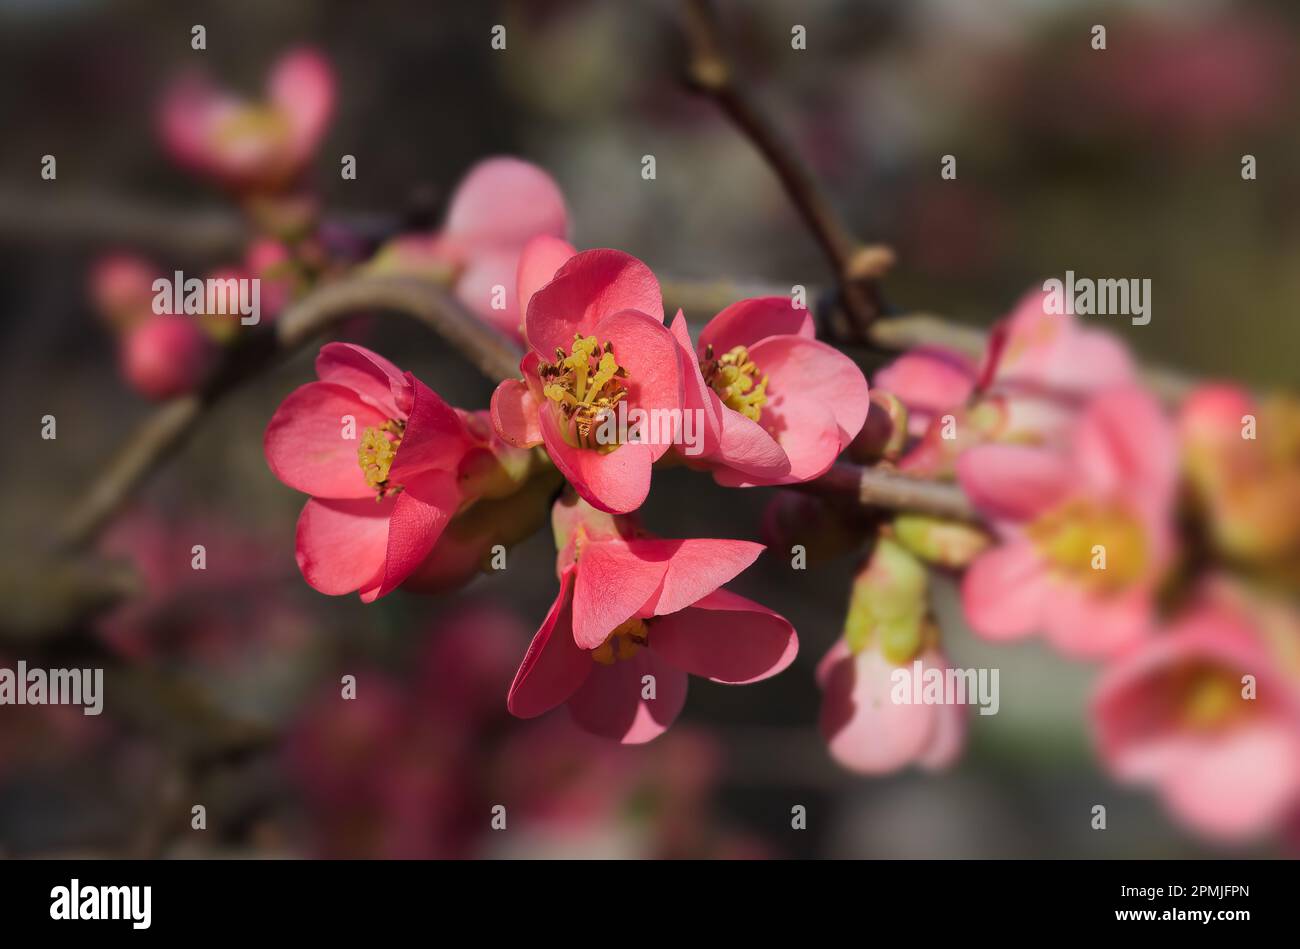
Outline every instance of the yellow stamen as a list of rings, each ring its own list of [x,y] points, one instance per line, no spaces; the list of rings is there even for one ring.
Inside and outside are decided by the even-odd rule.
[[[1200,663],[1180,671],[1172,684],[1175,693],[1174,702],[1183,723],[1189,727],[1203,731],[1217,729],[1231,723],[1250,710],[1250,702],[1242,697],[1240,678],[1226,668],[1208,663]]]
[[[401,490],[401,486],[389,485],[388,476],[404,433],[405,422],[390,419],[378,427],[366,427],[358,451],[358,461],[368,486],[376,490],[376,500],[380,500],[387,495]]]
[[[288,138],[290,131],[289,124],[283,112],[276,108],[257,106],[249,106],[233,112],[214,129],[213,136],[218,145],[228,146],[253,141],[279,142]]]
[[[1081,499],[1066,504],[1040,517],[1026,528],[1028,537],[1055,569],[1070,579],[1099,589],[1112,591],[1130,585],[1142,576],[1147,553],[1146,539],[1142,526],[1129,512],[1115,507],[1105,507]]]
[[[757,422],[767,401],[766,389],[768,378],[765,374],[759,378],[759,370],[744,346],[737,346],[715,360],[711,344],[707,349],[705,359],[701,365],[701,371],[706,381],[727,406]]]
[[[557,347],[555,363],[544,363],[538,367],[543,384],[543,396],[554,404],[563,419],[566,439],[571,445],[607,452],[618,447],[617,443],[599,444],[592,433],[627,395],[628,373],[618,363],[610,341],[602,348],[595,337],[576,334],[568,354]]]
[[[648,630],[645,620],[633,618],[626,621],[611,632],[604,642],[591,652],[592,660],[603,665],[612,665],[615,661],[633,659],[641,648],[648,645]]]

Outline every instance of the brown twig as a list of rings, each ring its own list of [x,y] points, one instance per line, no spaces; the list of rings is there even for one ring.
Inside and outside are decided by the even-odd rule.
[[[795,151],[736,82],[733,68],[723,52],[716,16],[708,0],[684,0],[685,32],[689,48],[687,74],[691,87],[715,101],[722,111],[747,137],[768,163],[816,240],[833,271],[845,306],[858,331],[865,337],[869,327],[883,309],[876,281],[894,264],[893,250],[883,245],[863,245],[848,228]]]
[[[929,514],[938,517],[973,523],[979,519],[971,503],[956,484],[922,479],[884,468],[866,467],[850,463],[837,463],[825,474],[813,481],[791,487],[797,490],[823,497],[849,498],[864,507]]]

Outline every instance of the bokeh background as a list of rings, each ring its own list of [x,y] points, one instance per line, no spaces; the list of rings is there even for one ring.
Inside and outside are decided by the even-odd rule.
[[[937,604],[954,664],[1001,668],[1001,712],[973,719],[967,754],[950,772],[865,779],[836,768],[817,734],[813,666],[840,632],[855,558],[848,554],[795,573],[781,557],[765,557],[733,586],[792,618],[803,645],[794,668],[745,690],[696,682],[679,725],[647,748],[613,748],[574,732],[562,711],[530,723],[506,715],[504,693],[523,648],[554,594],[553,546],[544,532],[510,552],[510,567],[445,598],[396,594],[372,606],[311,592],[293,564],[293,529],[302,498],[269,475],[260,435],[278,400],[312,375],[309,352],[226,398],[107,533],[102,550],[140,570],[148,592],[75,632],[185,692],[195,689],[272,737],[241,754],[200,756],[145,715],[86,718],[77,711],[0,707],[0,854],[37,855],[1120,857],[1220,854],[1171,822],[1152,795],[1115,786],[1099,771],[1084,714],[1093,669],[1061,659],[1036,642],[994,650],[965,632],[949,581],[940,581]],[[242,243],[220,195],[171,166],[156,142],[156,103],[178,73],[199,61],[224,83],[253,94],[280,51],[310,42],[336,65],[342,98],[317,162],[326,213],[368,237],[436,222],[455,180],[480,157],[509,152],[543,165],[564,188],[577,247],[621,247],[669,277],[825,285],[825,266],[768,169],[712,106],[684,89],[677,5],[670,2],[362,3],[289,0],[272,4],[0,0],[0,300],[0,425],[10,438],[0,491],[6,569],[40,549],[53,523],[150,407],[119,379],[112,339],[87,302],[87,273],[104,252],[129,249],[198,274],[239,258]],[[817,172],[859,234],[893,244],[900,259],[886,286],[892,303],[986,326],[1047,275],[1150,276],[1154,315],[1149,326],[1110,325],[1146,361],[1262,386],[1295,385],[1300,329],[1300,133],[1296,97],[1300,8],[1291,2],[1064,2],[931,0],[806,2],[722,3],[730,46],[748,85]],[[658,534],[757,538],[769,490],[729,491],[677,469],[658,476],[643,519]],[[485,407],[492,386],[425,329],[395,318],[364,324],[364,340],[464,407]],[[58,649],[19,640],[0,643],[0,656],[57,665]],[[343,182],[336,171],[341,154],[357,155],[358,179]],[[338,701],[340,675],[358,676],[358,701]],[[36,439],[42,415],[57,415],[58,441]],[[189,830],[190,804],[207,806],[208,830]],[[508,806],[509,830],[489,830],[492,805]],[[42,154],[58,156],[58,181],[39,179]],[[1285,849],[1275,840],[1230,852],[1271,856]],[[941,155],[957,155],[958,180],[940,181]],[[1107,25],[1108,50],[1089,48],[1091,24]],[[207,546],[208,571],[188,569],[193,544]],[[1110,829],[1091,830],[1090,807],[1106,804]],[[1258,181],[1240,179],[1241,155],[1258,157]],[[208,50],[190,50],[193,23],[207,26]],[[490,50],[489,30],[506,24],[508,50]],[[808,50],[790,49],[792,24],[808,28]],[[792,805],[808,807],[808,830],[791,830]],[[642,155],[656,155],[657,179],[640,178]]]

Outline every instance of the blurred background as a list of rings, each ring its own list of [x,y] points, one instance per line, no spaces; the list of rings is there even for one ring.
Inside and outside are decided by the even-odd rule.
[[[1170,821],[1152,794],[1116,787],[1096,764],[1084,711],[1093,669],[1063,660],[1035,641],[994,649],[965,632],[950,581],[940,581],[936,603],[954,664],[1001,668],[1001,712],[972,720],[968,752],[949,772],[865,779],[835,767],[818,735],[814,665],[841,631],[854,553],[820,560],[803,573],[768,555],[732,586],[790,617],[803,643],[794,668],[745,690],[695,681],[680,723],[649,747],[615,747],[577,733],[561,710],[533,722],[510,719],[503,698],[520,656],[554,595],[553,544],[545,531],[511,551],[509,568],[442,598],[398,593],[371,606],[309,590],[294,565],[294,524],[303,499],[268,473],[260,436],[279,399],[312,376],[307,352],[229,396],[105,534],[101,551],[138,569],[146,590],[79,631],[181,694],[194,689],[271,737],[233,755],[201,755],[138,717],[83,717],[78,710],[0,707],[0,854],[425,856],[1170,857],[1219,853]],[[22,562],[151,406],[121,381],[112,337],[89,303],[88,274],[104,253],[129,250],[198,275],[241,259],[245,238],[223,196],[172,166],[157,143],[156,105],[172,80],[197,62],[226,85],[252,96],[282,50],[311,43],[335,65],[341,98],[315,164],[326,219],[349,222],[359,243],[402,227],[434,226],[457,179],[480,157],[513,153],[545,167],[564,189],[577,247],[615,246],[643,259],[664,278],[826,285],[823,260],[764,163],[712,106],[684,89],[678,7],[673,2],[357,3],[286,0],[273,4],[0,0],[0,246],[0,423],[16,442],[3,469],[3,559]],[[1154,315],[1148,326],[1108,323],[1144,361],[1264,387],[1295,384],[1300,290],[1300,131],[1295,124],[1300,7],[1291,2],[808,1],[721,3],[729,47],[749,88],[810,163],[859,234],[894,245],[900,261],[885,285],[891,302],[987,327],[1028,288],[1063,273],[1151,277]],[[682,469],[658,474],[643,520],[657,534],[756,538],[770,490],[728,491]],[[360,338],[465,408],[486,407],[493,386],[427,330],[400,319],[364,324]],[[57,665],[58,651],[20,640],[0,643],[0,659]],[[57,442],[31,441],[44,414],[58,417]],[[356,703],[337,700],[343,674],[358,677]],[[190,831],[191,804],[206,805],[208,830]],[[40,180],[43,154],[58,156],[58,181]],[[509,831],[490,830],[493,805],[507,805]],[[1091,806],[1106,804],[1109,830],[1090,828]],[[356,181],[338,176],[341,154],[357,156]],[[1091,50],[1089,29],[1106,24],[1108,50]],[[208,570],[190,570],[191,546],[206,545]],[[1258,181],[1241,180],[1242,155],[1257,156]],[[507,51],[489,48],[492,25],[507,26]],[[940,180],[942,155],[957,156],[957,180]],[[1229,852],[1276,856],[1280,840]],[[194,23],[207,27],[207,51],[190,49]],[[807,27],[808,50],[790,48],[794,23]],[[790,829],[795,804],[808,807],[807,831]],[[644,154],[656,156],[656,180],[641,179]]]

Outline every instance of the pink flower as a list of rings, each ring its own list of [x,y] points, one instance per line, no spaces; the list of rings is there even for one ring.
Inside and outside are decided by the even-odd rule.
[[[845,768],[861,774],[882,775],[915,764],[932,771],[945,768],[957,758],[964,747],[967,715],[962,705],[894,702],[894,675],[901,667],[888,659],[879,648],[866,648],[854,653],[842,637],[820,661],[815,678],[824,694],[818,723],[832,757]],[[950,665],[942,651],[932,647],[917,657],[924,670],[946,671]]]
[[[89,294],[91,302],[101,316],[115,329],[124,330],[152,315],[152,304],[155,294],[152,285],[159,273],[157,267],[149,260],[127,253],[114,252],[103,256],[95,262],[89,281]]]
[[[840,352],[816,340],[810,312],[796,309],[785,296],[742,300],[724,309],[701,331],[698,347],[692,347],[685,317],[679,311],[671,327],[680,347],[684,385],[684,409],[705,421],[702,453],[697,458],[682,453],[688,462],[701,461],[713,469],[715,480],[729,486],[799,483],[822,475],[862,428],[868,412],[868,386],[859,367]]]
[[[1074,315],[1046,313],[1044,292],[1034,291],[1025,295],[1012,312],[994,327],[982,356],[977,360],[958,351],[938,346],[920,347],[901,356],[876,374],[875,385],[898,396],[908,409],[910,432],[922,439],[899,464],[903,470],[933,475],[950,474],[955,457],[968,446],[988,441],[1057,442],[1070,430],[1081,401],[1106,389],[1133,383],[1136,377],[1132,360],[1122,344],[1108,332],[1083,327]],[[945,432],[944,415],[953,415],[956,432]]]
[[[568,226],[568,216],[561,189],[543,169],[514,157],[491,157],[475,164],[454,191],[442,230],[435,234],[400,235],[381,250],[370,267],[380,272],[418,273],[438,280],[453,280],[458,298],[476,314],[514,340],[523,342],[521,323],[528,298],[515,294],[522,253],[529,240],[544,236],[567,248],[562,259],[555,260],[541,283],[546,282],[574,250],[563,242]]]
[[[754,683],[780,672],[794,660],[799,641],[789,621],[756,603],[720,588],[754,562],[763,548],[759,544],[733,540],[693,539],[665,540],[636,532],[626,521],[601,516],[584,505],[557,503],[554,518],[562,547],[557,566],[561,584],[559,594],[533,640],[509,690],[508,707],[516,717],[532,718],[564,703],[583,730],[627,743],[643,743],[659,736],[674,722],[685,702],[688,673],[731,684]]]
[[[151,315],[126,331],[121,340],[119,359],[121,372],[133,389],[150,400],[163,400],[194,391],[202,386],[216,364],[218,352],[216,345],[194,319],[185,316]]]
[[[854,579],[844,633],[818,664],[816,679],[823,693],[819,725],[832,757],[847,769],[864,774],[885,774],[915,763],[932,770],[946,767],[960,754],[965,741],[966,715],[962,705],[913,701],[930,670],[945,671],[949,665],[938,643],[938,629],[928,612],[928,572],[916,557],[885,533],[877,539],[871,554]],[[895,679],[915,676],[919,668],[923,681],[903,688]]]
[[[270,469],[283,483],[311,495],[298,521],[296,559],[306,581],[320,592],[337,595],[359,590],[362,601],[369,602],[390,592],[405,580],[430,553],[450,518],[465,500],[459,466],[475,444],[458,413],[429,388],[382,357],[355,344],[331,343],[322,348],[315,364],[319,381],[300,386],[283,401],[268,424],[263,445]]]
[[[492,397],[492,418],[503,438],[521,448],[543,443],[554,464],[588,503],[605,512],[624,513],[637,509],[648,494],[653,463],[671,447],[667,439],[639,437],[605,439],[606,422],[625,410],[630,424],[640,412],[649,417],[680,414],[683,393],[675,340],[664,325],[659,283],[643,262],[619,251],[603,249],[582,252],[568,259],[549,282],[532,294],[527,310],[526,333],[530,348],[520,363],[523,380],[503,381]],[[520,262],[521,274],[532,274],[530,260]]]
[[[1191,607],[1163,634],[1104,670],[1095,693],[1091,709],[1100,753],[1109,770],[1120,780],[1154,786],[1176,818],[1210,837],[1226,840],[1252,837],[1277,826],[1300,805],[1300,698],[1294,665],[1287,669],[1268,645],[1264,624],[1227,598],[1212,595]],[[1289,627],[1278,631],[1293,644],[1298,631],[1293,612]]]
[[[1023,445],[997,444],[973,446],[958,459],[958,479],[979,512],[989,518],[1005,542],[975,559],[963,579],[963,599],[967,620],[978,633],[994,641],[1018,638],[1042,630],[1063,653],[1085,657],[1112,655],[1146,636],[1152,620],[1154,592],[1171,556],[1176,454],[1172,430],[1153,397],[1138,388],[1120,388],[1099,396],[1086,407],[1066,451]]]
[[[333,69],[317,51],[302,49],[283,55],[270,72],[264,103],[250,103],[214,86],[204,77],[195,74],[181,79],[166,96],[161,109],[160,124],[164,145],[178,162],[194,171],[214,178],[237,190],[278,190],[292,184],[314,154],[333,112],[335,95]]]
[[[1207,384],[1199,386],[1182,404],[1179,424],[1185,467],[1196,498],[1208,522],[1210,536],[1217,550],[1233,559],[1269,566],[1300,563],[1300,467],[1295,446],[1300,443],[1300,403],[1280,394],[1261,403],[1240,387],[1226,384]]]

